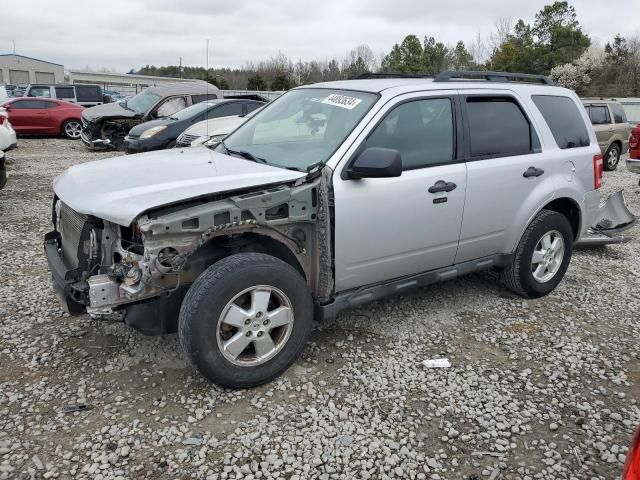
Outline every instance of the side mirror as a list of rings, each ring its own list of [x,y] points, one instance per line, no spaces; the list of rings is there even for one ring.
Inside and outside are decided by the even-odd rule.
[[[394,149],[371,147],[363,151],[355,160],[347,170],[347,178],[351,179],[374,178],[382,178],[399,177],[402,172],[402,164],[400,152]]]

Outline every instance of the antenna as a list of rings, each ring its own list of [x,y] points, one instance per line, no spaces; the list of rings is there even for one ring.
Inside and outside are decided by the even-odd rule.
[[[209,98],[209,84],[210,86],[209,79],[209,39],[207,39],[206,42],[206,71],[207,87],[206,85],[207,91],[206,100],[208,104]],[[206,131],[207,141],[209,138],[209,123],[208,112],[205,119],[206,123]]]

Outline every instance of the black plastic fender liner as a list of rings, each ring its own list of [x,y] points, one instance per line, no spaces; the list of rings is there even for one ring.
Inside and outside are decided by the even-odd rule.
[[[131,305],[126,307],[124,318],[124,322],[128,325],[146,335],[152,336],[176,333],[178,329],[178,319],[181,305],[190,285],[185,285],[180,287],[169,295],[162,296],[149,301]]]

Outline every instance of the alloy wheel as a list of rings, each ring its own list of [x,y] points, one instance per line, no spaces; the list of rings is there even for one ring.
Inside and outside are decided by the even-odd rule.
[[[218,346],[225,359],[233,364],[241,366],[258,366],[273,358],[286,344],[292,331],[294,319],[292,304],[288,297],[280,290],[272,286],[258,285],[244,290],[234,297],[224,308],[217,324],[216,334]]]
[[[565,244],[561,232],[554,230],[544,234],[537,243],[531,261],[531,268],[532,274],[535,280],[541,283],[545,283],[551,280],[559,270],[563,262],[565,251]]]

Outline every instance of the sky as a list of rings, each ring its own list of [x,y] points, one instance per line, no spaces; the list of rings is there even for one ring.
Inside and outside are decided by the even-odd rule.
[[[93,0],[21,0],[19,8],[2,9],[0,20],[0,53],[12,53],[15,40],[16,53],[62,64],[68,69],[104,67],[124,72],[146,65],[177,65],[181,56],[183,65],[206,66],[206,40],[210,40],[209,63],[211,67],[240,67],[248,61],[265,60],[282,52],[292,59],[315,60],[342,59],[349,50],[360,44],[368,44],[376,54],[385,54],[408,34],[433,36],[444,43],[455,44],[459,39],[469,43],[480,34],[487,38],[498,18],[522,19],[531,24],[537,11],[553,0],[448,0],[444,2],[428,0],[325,0],[310,2],[303,0],[114,0],[108,2]],[[638,34],[640,26],[640,0],[570,0],[586,33],[602,46],[617,33],[629,36]]]

